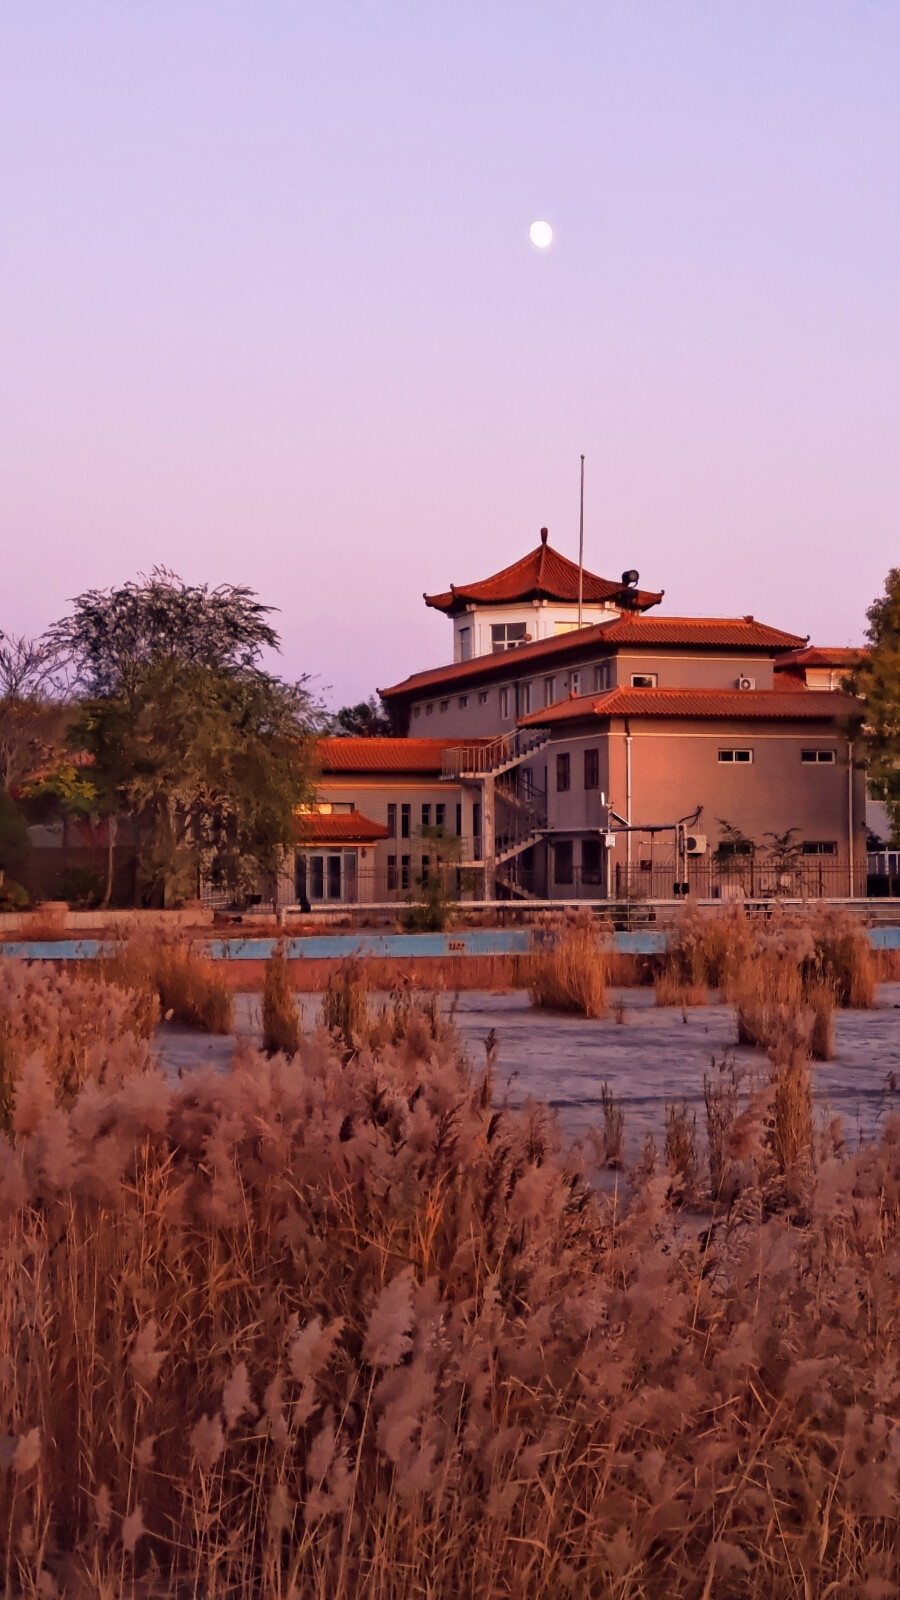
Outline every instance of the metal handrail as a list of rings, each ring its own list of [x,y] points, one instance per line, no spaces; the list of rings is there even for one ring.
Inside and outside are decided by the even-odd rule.
[[[442,776],[446,778],[487,775],[498,769],[526,758],[536,748],[541,748],[547,741],[547,734],[543,729],[526,732],[518,730],[514,733],[502,735],[486,744],[445,749],[442,754]]]

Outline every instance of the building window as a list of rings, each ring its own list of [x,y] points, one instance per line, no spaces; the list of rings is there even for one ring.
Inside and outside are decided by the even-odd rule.
[[[410,885],[410,855],[403,855],[401,858],[401,890],[408,890]]]
[[[531,683],[525,683],[520,686],[520,715],[528,715],[531,710]]]
[[[391,838],[396,838],[397,834],[397,807],[395,803],[388,803],[387,808],[387,823],[388,833]]]
[[[426,717],[432,716],[434,708],[433,703],[427,703],[425,707],[425,711]]]
[[[500,688],[499,695],[500,718],[504,720],[508,719],[509,715],[509,705],[510,697],[508,687]]]
[[[610,672],[609,662],[604,662],[594,667],[594,692],[604,692],[609,688]]]
[[[445,826],[445,819],[446,807],[444,803],[437,803],[435,807],[435,826],[443,830]]]
[[[581,691],[581,675],[580,671],[572,671],[569,676],[569,684],[570,692],[574,695],[580,695]]]
[[[631,688],[657,688],[657,673],[635,673],[631,675]]]
[[[411,808],[410,804],[403,803],[401,807],[401,837],[407,840],[410,836],[410,830]]]
[[[413,709],[413,718],[419,718],[421,714],[421,706],[417,704]]]
[[[554,847],[554,877],[556,884],[573,884],[573,846],[572,841],[568,841],[556,841]]]
[[[458,696],[458,709],[465,709],[468,704],[468,697],[464,695]]]
[[[556,756],[556,786],[557,792],[565,792],[570,790],[570,753],[561,753]]]
[[[835,751],[831,749],[802,749],[801,754],[801,764],[835,764]]]
[[[341,855],[328,855],[327,860],[327,884],[329,900],[341,900],[342,896]]]
[[[599,839],[585,839],[582,843],[582,883],[595,886],[601,882],[601,848]]]
[[[525,622],[495,624],[491,625],[492,653],[498,653],[519,647],[526,642],[527,627]]]
[[[478,703],[481,705],[487,704],[488,699],[488,695],[487,691],[480,691],[478,697]]]
[[[395,891],[398,885],[397,878],[397,859],[396,855],[388,855],[387,860],[387,891]]]
[[[553,677],[549,677],[544,679],[544,707],[550,707],[555,701],[555,681]]]
[[[718,761],[721,763],[741,763],[748,764],[752,762],[753,758],[753,751],[750,749],[718,749]]]
[[[448,709],[449,705],[449,701],[445,699],[440,702],[439,707],[441,713],[445,713]]]
[[[461,838],[462,832],[462,803],[457,803],[455,808],[456,812],[456,836]]]
[[[577,621],[558,621],[554,623],[554,635],[559,636],[577,630],[578,626]]]
[[[742,856],[753,856],[755,847],[751,839],[739,839],[737,840],[720,840],[717,846],[716,855],[721,860]]]
[[[431,823],[431,804],[422,804],[421,811],[421,827],[430,827]]]
[[[595,748],[584,750],[584,790],[599,790],[599,750]]]
[[[421,861],[421,880],[423,885],[427,884],[429,879],[430,863],[430,857],[427,855],[423,855]]]
[[[459,641],[459,660],[465,661],[471,658],[471,628],[467,626],[460,628],[458,633]]]
[[[837,856],[837,843],[833,841],[818,841],[804,840],[802,844],[802,855],[807,856]]]
[[[322,855],[316,855],[309,858],[309,872],[308,881],[309,887],[308,891],[310,900],[315,901],[324,899],[324,861]]]

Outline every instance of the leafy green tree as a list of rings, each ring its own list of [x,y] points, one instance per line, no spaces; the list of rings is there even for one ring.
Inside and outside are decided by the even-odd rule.
[[[217,667],[239,673],[256,670],[264,648],[278,649],[279,637],[266,619],[272,608],[261,605],[253,591],[244,586],[187,585],[171,570],[158,566],[149,575],[115,589],[86,591],[73,602],[73,611],[48,630],[47,640],[72,663],[78,684],[92,697],[130,693],[141,684],[143,670],[155,661],[174,658],[193,665]]]
[[[390,714],[379,697],[371,696],[368,701],[361,702],[354,706],[343,707],[329,719],[328,732],[335,737],[348,737],[379,738],[392,736],[396,731]]]
[[[156,568],[150,575],[117,589],[88,591],[74,602],[72,613],[49,630],[56,647],[66,654],[86,697],[70,737],[73,745],[89,754],[98,815],[129,814],[138,830],[141,897],[153,904],[170,904],[195,894],[200,873],[237,892],[279,867],[284,851],[295,843],[295,807],[312,799],[312,735],[323,719],[305,680],[290,685],[261,668],[263,650],[279,648],[279,638],[266,619],[269,611],[247,587],[188,585],[168,569]]]
[[[312,744],[305,720],[307,693],[262,673],[242,673],[172,658],[160,658],[129,675],[128,689],[87,702],[72,736],[91,754],[98,786],[116,795],[138,830],[139,878],[144,899],[152,904],[173,904],[195,895],[201,873],[237,893],[252,886],[259,875],[273,874],[296,838],[296,808],[313,797]]]
[[[442,826],[424,826],[419,830],[418,838],[424,847],[429,861],[428,870],[415,878],[419,901],[411,904],[404,918],[405,925],[411,932],[439,931],[445,928],[451,920],[457,904],[456,896],[451,892],[451,877],[457,872],[461,854],[461,840],[455,835],[448,834]]]
[[[867,611],[869,651],[860,654],[847,679],[847,687],[862,700],[861,725],[852,719],[848,733],[857,740],[857,756],[866,766],[871,794],[885,803],[894,839],[900,838],[900,568],[892,568],[887,575],[884,592]]]

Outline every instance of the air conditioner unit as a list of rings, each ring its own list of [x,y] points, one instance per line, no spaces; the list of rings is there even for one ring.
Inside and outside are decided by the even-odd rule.
[[[747,691],[756,689],[756,679],[746,676],[741,676],[737,681],[737,689]]]
[[[707,851],[707,836],[698,834],[689,834],[685,836],[685,846],[687,855],[704,855]]]

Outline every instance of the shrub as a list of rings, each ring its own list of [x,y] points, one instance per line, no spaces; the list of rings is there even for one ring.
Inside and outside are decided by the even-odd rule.
[[[76,909],[91,909],[99,905],[103,897],[104,889],[104,880],[101,874],[88,867],[80,866],[70,866],[61,873],[57,881],[58,897]]]
[[[529,989],[531,1005],[559,1011],[576,1012],[591,1018],[604,1017],[607,1005],[606,955],[594,925],[592,921],[574,923],[562,932],[550,947],[536,949],[531,958]]]
[[[298,1052],[301,1034],[300,1021],[284,945],[280,943],[275,948],[266,963],[262,999],[262,1046],[268,1054],[280,1052],[293,1056]]]
[[[0,870],[0,912],[19,912],[27,909],[31,903],[27,892],[23,886],[7,877]]]

